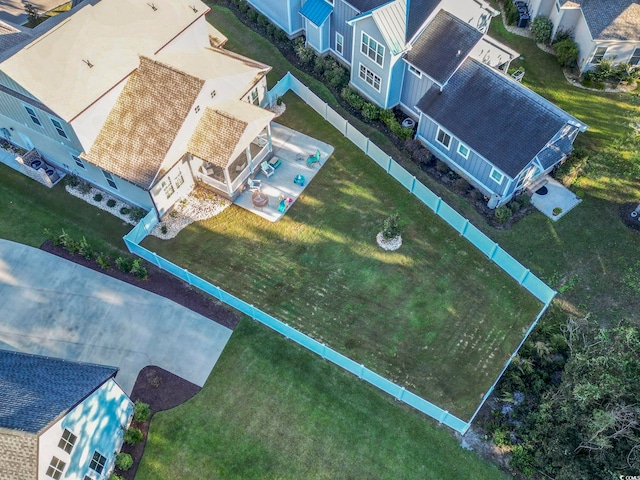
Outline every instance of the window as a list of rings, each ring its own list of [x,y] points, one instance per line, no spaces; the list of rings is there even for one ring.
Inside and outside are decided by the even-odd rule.
[[[175,186],[178,190],[184,183],[184,179],[183,176],[181,172],[179,172],[175,178],[174,180]]]
[[[70,454],[77,439],[77,437],[67,429],[65,429],[59,442],[58,447],[62,449]]]
[[[39,126],[43,126],[42,125],[36,114],[35,110],[30,107],[26,106],[23,106],[30,117],[33,123]]]
[[[64,137],[62,138],[68,139],[68,137],[63,128],[60,122],[52,118],[51,117],[51,121],[59,136]]]
[[[344,37],[340,33],[336,33],[336,51],[339,55],[343,56],[343,49]]]
[[[443,130],[439,128],[438,129],[437,136],[436,138],[438,142],[446,148],[449,149],[449,148],[451,141],[451,136],[448,134]]]
[[[381,82],[381,78],[368,69],[364,65],[360,64],[359,71],[359,77],[374,88],[378,93],[380,90]]]
[[[466,159],[468,159],[470,151],[470,149],[466,146],[464,144],[460,143],[457,150],[458,154],[459,154]]]
[[[422,71],[421,73],[418,69],[411,65],[408,65],[408,70],[419,78],[423,77],[422,76]]]
[[[46,476],[50,477],[57,480],[60,479],[66,465],[63,461],[54,456],[52,459],[50,464],[46,472]]]
[[[559,1],[557,0],[556,0],[555,5],[556,12],[559,13],[561,8],[560,5]]]
[[[501,184],[503,180],[504,176],[503,174],[496,169],[492,167],[492,169],[490,175],[491,179],[492,179],[499,184]]]
[[[94,452],[89,468],[100,474],[103,470],[106,462],[106,458],[97,451],[94,451]]]
[[[259,95],[258,92],[258,88],[256,87],[251,93],[251,103],[252,103],[256,105],[258,104]]]
[[[169,198],[174,194],[175,190],[172,184],[170,179],[161,182],[161,186],[167,198]]]
[[[608,47],[597,47],[595,52],[591,61],[592,64],[595,64],[602,60],[604,57]]]
[[[640,47],[635,49],[628,63],[631,65],[640,65]]]
[[[117,186],[113,177],[110,173],[103,170],[103,174],[107,182],[110,187],[117,190]]]
[[[72,156],[74,160],[76,165],[81,168],[84,169],[86,168],[82,160],[78,157],[72,155]]]
[[[363,32],[362,35],[361,52],[366,55],[376,63],[380,66],[383,66],[384,47],[375,40]]]

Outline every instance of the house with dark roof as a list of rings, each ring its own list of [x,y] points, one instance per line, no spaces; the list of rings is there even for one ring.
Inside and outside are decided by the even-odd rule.
[[[34,152],[58,172],[74,174],[114,196],[163,216],[199,183],[230,199],[236,198],[272,150],[270,124],[274,114],[261,107],[266,102],[268,66],[222,49],[225,37],[207,22],[205,17],[210,8],[200,1],[156,0],[152,4],[133,0],[92,0],[57,18],[50,26],[26,35],[8,31],[7,49],[0,48],[0,135],[15,145]]]
[[[570,31],[580,48],[578,64],[582,72],[591,69],[599,60],[606,59],[616,64],[625,62],[635,66],[640,65],[640,0],[527,0],[532,17],[541,15],[549,17],[553,24],[553,37],[560,31]]]
[[[123,442],[123,429],[129,425],[134,405],[114,380],[118,368],[65,360],[4,350],[0,351],[0,478],[20,480],[47,479],[99,480],[108,478],[113,466],[114,459]]]

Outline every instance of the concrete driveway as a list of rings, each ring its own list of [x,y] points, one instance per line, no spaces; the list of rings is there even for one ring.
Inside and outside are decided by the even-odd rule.
[[[0,239],[0,348],[120,367],[116,380],[127,393],[131,393],[138,373],[145,365],[157,365],[200,386],[204,384],[230,336],[231,330],[164,298],[34,248]]]

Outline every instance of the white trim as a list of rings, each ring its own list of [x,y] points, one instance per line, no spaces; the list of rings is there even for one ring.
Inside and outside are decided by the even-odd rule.
[[[102,168],[103,176],[104,176],[106,180],[108,185],[115,190],[118,190],[118,188],[114,178],[113,179],[113,175],[109,172],[103,169]]]
[[[457,153],[461,156],[466,159],[468,159],[470,154],[471,150],[468,146],[463,143],[459,141],[457,151]],[[462,151],[461,153],[461,147],[467,150],[465,155]]]
[[[489,178],[495,182],[499,185],[501,185],[504,180],[505,176],[503,173],[493,166],[490,173]],[[496,173],[500,176],[499,180],[494,177],[494,173]]]
[[[360,52],[375,63],[377,65],[383,68],[384,64],[385,46],[366,33],[367,32],[362,31],[361,33]],[[374,53],[374,58],[371,57],[370,53],[372,50],[370,42],[373,41],[376,46]],[[378,53],[381,57],[381,61],[382,62],[378,63],[377,59]],[[378,51],[378,47],[382,47],[382,52]],[[365,35],[369,40],[369,41],[365,42]],[[366,45],[366,52],[365,49],[365,43]]]
[[[358,77],[362,80],[368,85],[379,93],[381,90],[382,78],[376,74],[364,65],[361,63],[359,63],[358,73]],[[370,73],[372,77],[372,83],[367,82],[367,73]],[[378,88],[375,87],[375,81],[376,77],[378,80]],[[364,76],[362,74],[362,69],[365,69]]]
[[[450,133],[445,130],[438,125],[435,139],[437,143],[441,145],[448,150],[450,150],[451,144],[453,137]],[[448,137],[449,137],[448,145],[444,143],[439,140],[440,133],[442,133]]]
[[[336,47],[335,49],[336,53],[342,57],[344,57],[344,37],[341,33],[337,32],[336,31],[335,38],[335,43]],[[342,51],[338,51],[338,45],[340,45]],[[340,38],[342,42],[338,43],[338,42],[338,38]]]
[[[42,122],[38,116],[35,108],[29,105],[27,105],[23,103],[23,106],[26,112],[31,120],[32,124],[36,125],[42,128],[44,128]],[[30,113],[30,112],[30,111],[34,113]]]
[[[422,78],[422,72],[411,64],[407,63],[408,69],[408,70],[418,78]]]

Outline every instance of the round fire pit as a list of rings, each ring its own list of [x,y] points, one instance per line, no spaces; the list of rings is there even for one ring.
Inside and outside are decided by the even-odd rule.
[[[269,201],[269,199],[268,195],[263,192],[259,191],[255,191],[252,195],[252,204],[257,207],[259,208],[263,208],[268,205]]]

